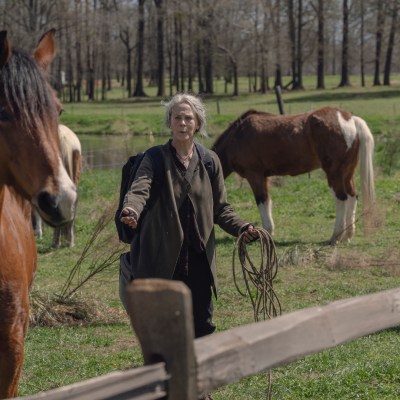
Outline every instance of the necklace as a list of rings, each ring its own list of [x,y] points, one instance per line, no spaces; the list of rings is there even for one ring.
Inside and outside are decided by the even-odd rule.
[[[177,155],[180,160],[184,163],[188,161],[192,157],[193,153],[193,148],[192,146],[192,150],[185,156],[180,155],[177,151],[176,153]]]

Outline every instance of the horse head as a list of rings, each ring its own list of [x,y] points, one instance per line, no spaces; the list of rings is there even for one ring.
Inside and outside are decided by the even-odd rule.
[[[74,206],[77,195],[76,188],[66,172],[61,160],[60,145],[58,133],[59,117],[61,105],[47,79],[46,72],[56,54],[55,37],[55,30],[51,30],[42,36],[32,56],[12,48],[5,31],[0,32],[0,186],[7,185],[14,187],[19,194],[34,204],[45,221],[53,227],[70,221],[74,215]]]

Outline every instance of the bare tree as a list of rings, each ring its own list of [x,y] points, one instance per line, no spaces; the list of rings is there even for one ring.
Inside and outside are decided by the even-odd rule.
[[[58,55],[51,72],[56,88],[65,101],[83,101],[82,85],[86,84],[87,100],[105,99],[113,78],[125,85],[129,96],[145,96],[144,81],[149,76],[149,84],[157,85],[157,96],[165,96],[167,77],[170,92],[186,90],[213,94],[220,78],[224,79],[224,91],[239,95],[239,76],[248,76],[249,90],[265,93],[269,88],[269,70],[273,65],[275,74],[274,86],[282,86],[283,74],[289,74],[290,83],[286,87],[297,89],[303,88],[303,75],[317,74],[316,88],[325,88],[325,74],[327,65],[331,66],[334,75],[341,57],[340,86],[349,86],[350,71],[358,66],[361,73],[361,85],[365,86],[365,74],[374,73],[374,84],[379,84],[379,70],[383,68],[383,84],[390,85],[390,74],[399,70],[397,43],[399,0],[344,0],[339,3],[322,0],[200,0],[153,0],[0,0],[0,19],[4,29],[9,30],[18,46],[28,48],[34,45],[45,30],[55,27],[57,31]],[[338,39],[338,32],[343,29],[343,37]],[[337,21],[343,19],[343,26]]]
[[[298,76],[296,58],[296,34],[295,23],[294,4],[294,0],[288,0],[288,22],[290,46],[290,56],[291,64],[292,80],[291,82],[292,88],[296,88],[298,80],[297,79]]]
[[[302,40],[303,18],[303,0],[298,0],[298,13],[297,17],[298,21],[297,28],[297,40],[296,53],[297,75],[297,85],[293,89],[304,89],[303,82],[303,49]]]
[[[202,54],[202,58],[204,69],[205,86],[203,92],[211,94],[214,92],[213,85],[213,62],[214,50],[213,41],[211,40],[212,36],[210,33],[212,31],[214,20],[214,6],[213,1],[207,0],[203,13],[201,21],[201,25],[203,29],[203,37],[202,46],[203,50]]]
[[[86,90],[88,99],[93,101],[95,98],[95,75],[96,53],[96,45],[93,39],[92,31],[92,27],[94,24],[94,19],[96,4],[94,4],[94,8],[91,13],[89,0],[85,0],[85,19],[86,23],[85,27],[86,41]],[[90,17],[93,16],[93,18]]]
[[[136,8],[129,4],[120,3],[114,2],[114,6],[116,10],[117,14],[116,18],[118,21],[119,29],[118,36],[121,42],[124,53],[125,65],[125,72],[127,96],[132,98],[132,78],[133,74],[132,67],[132,51],[136,48],[135,39],[135,26],[132,22],[134,13],[136,12]]]
[[[360,65],[361,79],[361,83],[362,87],[365,87],[365,68],[364,49],[365,45],[364,38],[364,0],[360,0],[360,14],[361,18],[360,35]]]
[[[375,59],[374,66],[375,64],[373,86],[377,86],[381,85],[380,78],[380,61],[382,45],[383,35],[383,31],[385,19],[384,11],[383,6],[384,8],[384,1],[377,1],[377,15],[376,36]]]
[[[246,21],[243,17],[248,7],[248,3],[244,4],[236,1],[235,5],[228,8],[222,6],[217,10],[216,21],[214,26],[215,32],[213,40],[217,45],[219,51],[220,59],[222,53],[222,61],[218,64],[224,69],[220,72],[223,74],[225,82],[225,94],[229,83],[233,82],[233,95],[236,96],[239,94],[239,63],[243,49],[246,49],[246,45],[250,42],[253,30],[250,28],[250,24],[254,25],[254,20],[252,23],[250,16]],[[238,34],[236,35],[227,35],[226,32],[231,32],[234,28]],[[252,57],[249,62],[253,63]],[[247,49],[251,48],[248,45]]]
[[[120,28],[119,36],[124,46],[126,54],[126,81],[128,97],[132,97],[132,52],[135,48],[132,38],[132,34],[129,28],[130,27]]]
[[[132,96],[138,97],[142,97],[146,96],[143,86],[143,80],[144,48],[144,35],[145,23],[144,6],[145,0],[139,0],[139,10],[138,8],[139,17],[137,35],[137,43],[136,48],[137,52],[136,54],[137,58],[136,77],[136,83],[134,92]]]
[[[75,1],[75,19],[77,22],[75,26],[76,27],[75,36],[76,65],[76,101],[81,102],[82,98],[81,97],[81,91],[83,75],[82,57],[81,50],[82,32],[82,28],[80,16],[82,15],[82,2]]]
[[[165,96],[165,82],[164,59],[164,16],[165,12],[164,7],[164,0],[154,0],[156,6],[157,18],[157,80],[157,96]]]
[[[389,36],[386,54],[384,69],[384,85],[390,85],[390,74],[391,70],[392,58],[394,48],[395,40],[395,36],[398,25],[397,21],[400,4],[399,0],[392,0],[389,11],[391,15],[391,23]]]
[[[274,8],[270,2],[271,16],[271,20],[273,28],[273,32],[275,32],[275,47],[276,61],[275,78],[274,87],[282,87],[282,74],[281,51],[281,0],[276,0]]]
[[[342,58],[341,63],[342,61],[341,72],[341,80],[338,87],[350,86],[349,73],[349,56],[348,52],[349,44],[349,13],[348,0],[343,0],[343,21],[342,44]]]
[[[261,79],[260,89],[261,93],[266,93],[269,88],[269,76],[268,72],[269,50],[269,38],[271,34],[270,22],[269,15],[269,9],[270,1],[264,1],[263,14],[262,39],[260,42],[261,52],[261,68],[260,81]]]
[[[318,23],[318,30],[317,35],[318,39],[317,58],[317,89],[325,89],[324,76],[324,69],[325,59],[324,55],[325,45],[324,37],[325,21],[324,0],[318,0],[318,7],[316,11],[317,15]]]

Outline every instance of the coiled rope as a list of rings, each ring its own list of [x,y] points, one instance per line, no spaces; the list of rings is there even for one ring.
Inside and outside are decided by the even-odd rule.
[[[235,244],[233,254],[233,277],[235,285],[238,291],[242,296],[250,298],[253,309],[254,318],[255,322],[272,318],[282,314],[281,304],[273,287],[273,283],[278,271],[278,264],[275,245],[269,233],[264,228],[255,228],[259,235],[257,240],[247,243],[244,238],[244,232],[240,235]],[[248,246],[254,246],[254,244],[259,244],[259,265],[256,265],[254,260],[251,259],[248,250]],[[237,273],[236,260],[238,257],[241,268],[241,273],[245,286],[245,292],[240,288],[238,280],[239,271]]]
[[[244,232],[240,235],[235,244],[233,254],[233,277],[236,288],[241,295],[245,297],[247,294],[250,299],[253,309],[254,321],[257,322],[261,320],[271,319],[282,314],[282,308],[278,297],[273,287],[273,281],[277,275],[278,269],[278,263],[275,245],[270,235],[265,229],[259,228],[255,228],[259,235],[257,240],[247,243],[244,238]],[[254,247],[257,242],[259,245],[259,261],[259,265],[251,258],[248,250],[248,246]],[[239,258],[241,269],[241,275],[243,279],[245,287],[245,291],[240,288],[238,280],[239,273],[236,269],[235,259]],[[268,379],[267,398],[272,400],[272,374],[270,369],[268,372]]]

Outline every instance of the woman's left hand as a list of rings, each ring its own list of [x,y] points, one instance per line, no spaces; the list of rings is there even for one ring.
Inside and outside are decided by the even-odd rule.
[[[258,239],[259,237],[259,232],[255,228],[253,225],[249,224],[246,229],[243,233],[243,236],[245,243],[249,243]]]

